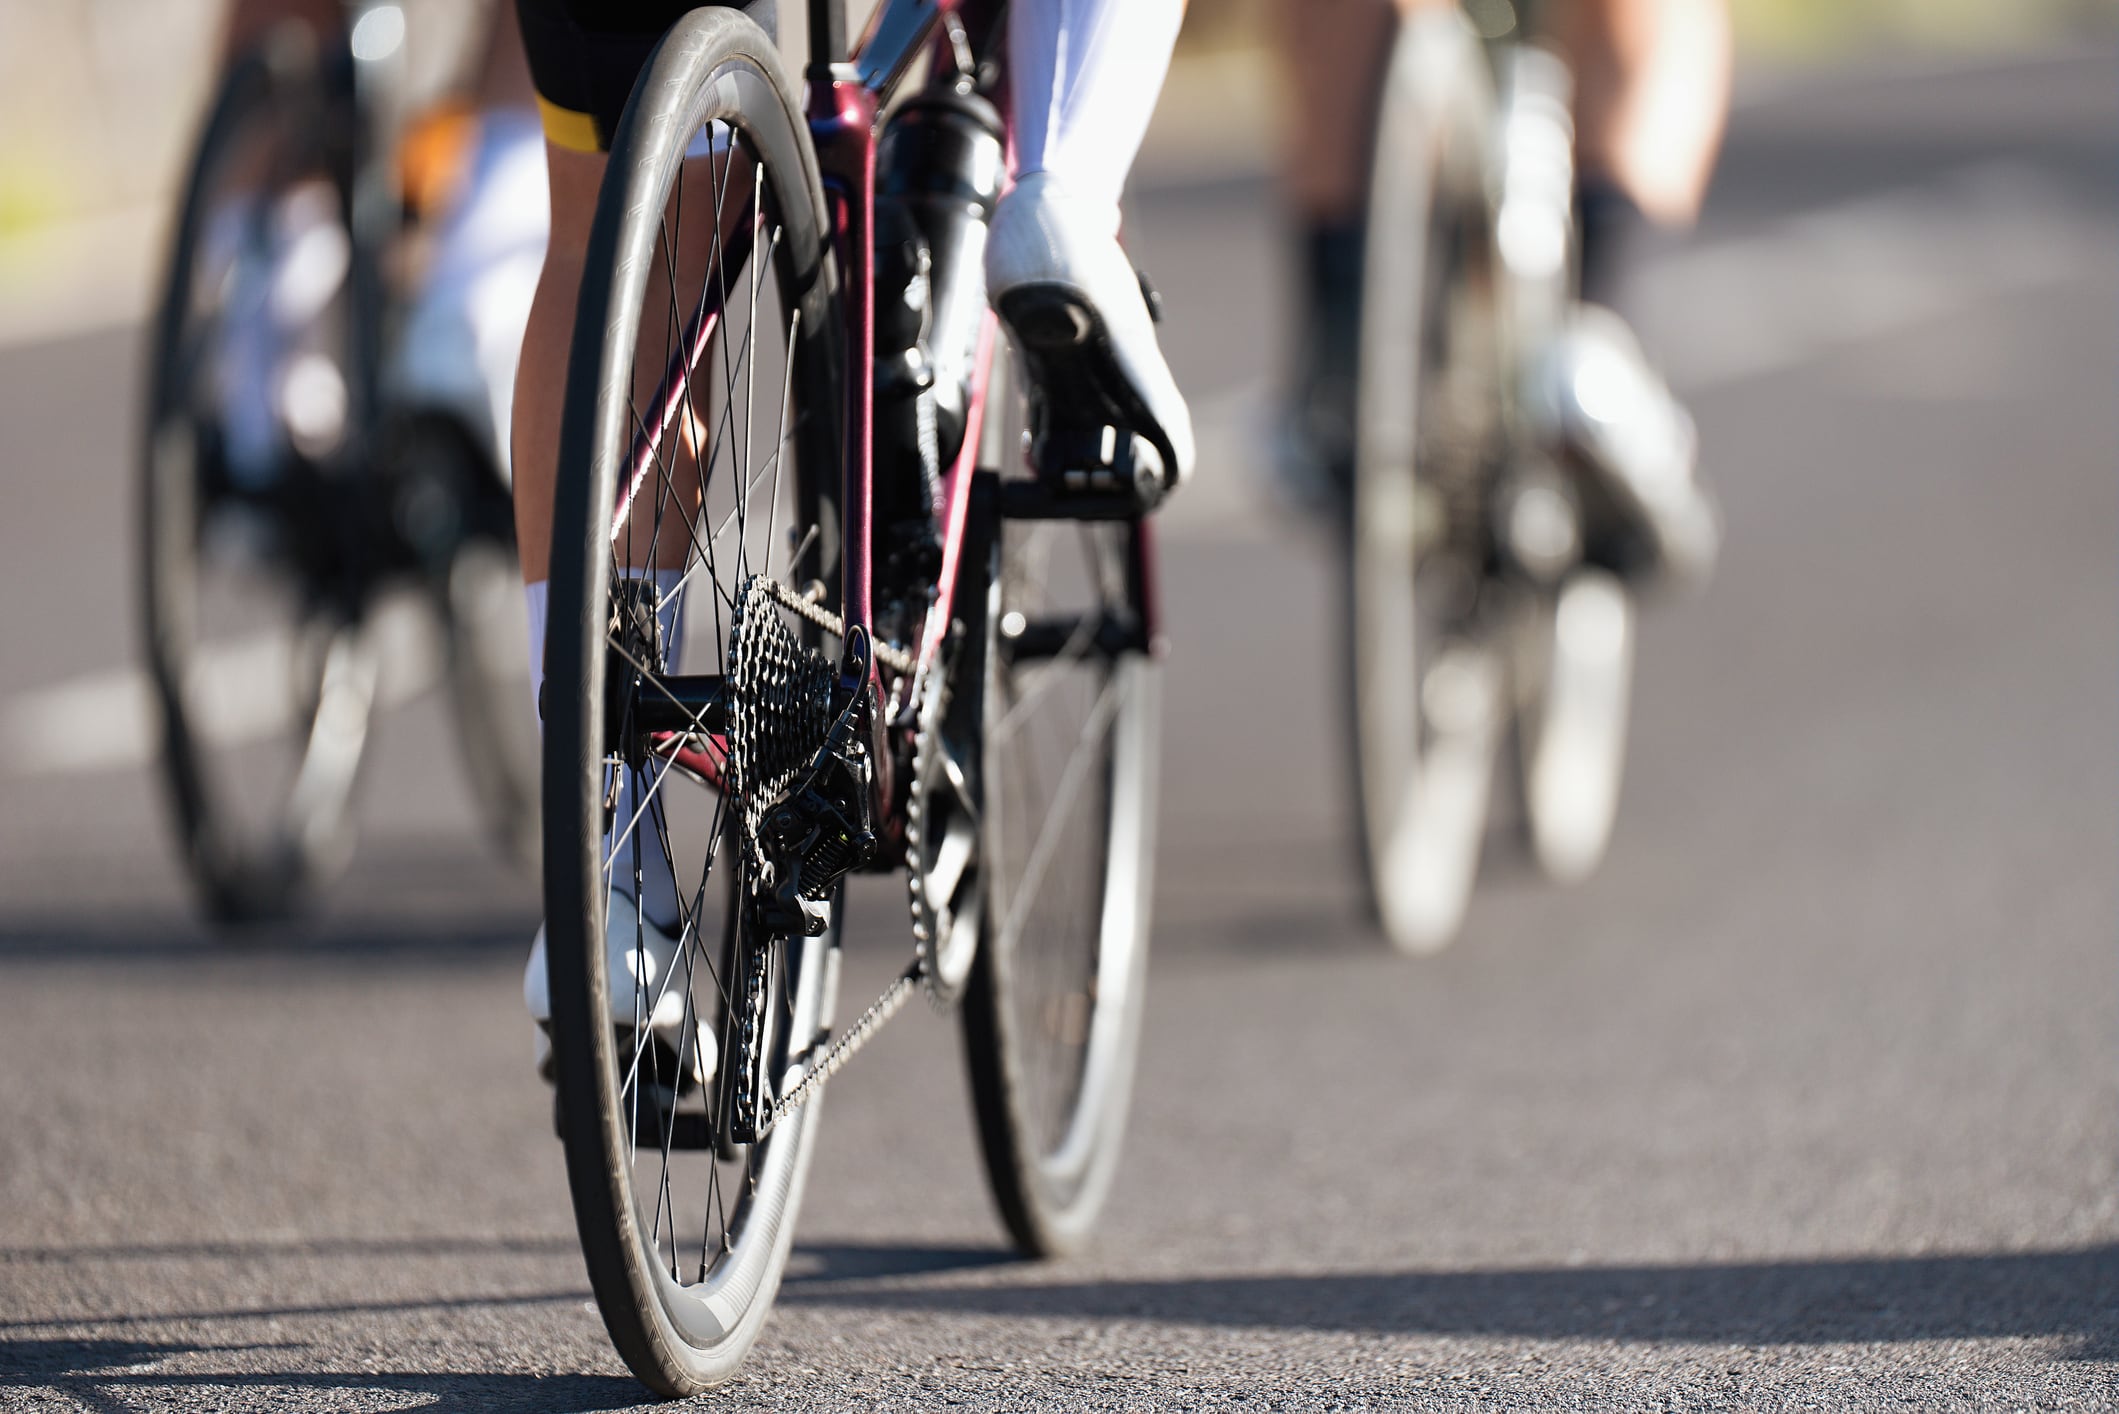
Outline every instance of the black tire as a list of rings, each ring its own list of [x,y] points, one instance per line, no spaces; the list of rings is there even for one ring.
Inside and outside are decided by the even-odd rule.
[[[334,446],[318,441],[298,455],[284,448],[265,474],[232,472],[212,383],[222,345],[215,339],[246,251],[253,260],[270,212],[296,192],[315,197],[326,241],[343,238],[349,267],[363,263],[349,230],[357,120],[348,70],[306,27],[285,26],[230,69],[196,149],[172,243],[151,345],[147,412],[142,447],[142,605],[146,658],[163,731],[162,774],[189,871],[208,914],[227,923],[254,921],[289,913],[351,854],[350,808],[377,684],[378,662],[362,631],[372,577],[335,491],[349,479],[333,474],[359,455],[361,399],[369,383],[372,312],[348,293],[364,276],[350,268],[316,324],[319,359],[335,369],[347,399]],[[241,641],[216,649],[208,623],[225,615],[246,625]],[[235,234],[225,270],[216,265],[208,226]],[[216,576],[254,572],[255,583],[221,592]],[[274,737],[285,750],[284,770],[268,743]]]
[[[984,563],[959,592],[984,592],[984,604],[966,612],[981,650],[967,655],[964,685],[983,680],[979,871],[985,916],[962,1010],[967,1063],[984,1163],[998,1208],[1018,1247],[1029,1256],[1059,1256],[1081,1247],[1103,1207],[1118,1161],[1135,1072],[1146,984],[1159,768],[1160,666],[1143,629],[1153,592],[1146,526],[1127,522],[998,521],[976,504]],[[1002,376],[993,384],[994,447],[1020,449],[1019,405]]]
[[[477,538],[459,547],[442,588],[442,612],[448,635],[449,698],[460,745],[463,769],[494,846],[504,857],[525,868],[536,868],[540,832],[538,723],[524,687],[528,679],[520,570],[511,543]]]
[[[732,134],[743,172],[754,171],[769,232],[758,235],[759,288],[783,306],[770,320],[753,310],[752,330],[790,319],[782,407],[802,410],[780,434],[796,514],[810,522],[800,564],[776,566],[792,579],[838,565],[837,501],[841,359],[821,188],[806,126],[773,44],[751,19],[728,9],[699,9],[674,26],[650,59],[617,131],[588,249],[564,407],[548,634],[544,774],[544,874],[558,1110],[576,1219],[596,1300],[616,1349],[643,1383],[665,1396],[688,1395],[728,1380],[760,1331],[784,1268],[821,1107],[817,1098],[783,1118],[760,1143],[737,1147],[729,1137],[727,1096],[718,1081],[681,1094],[687,1058],[652,1052],[637,1029],[625,1054],[614,1032],[603,935],[625,845],[619,838],[605,867],[607,746],[628,724],[606,720],[610,694],[636,690],[637,675],[606,639],[616,564],[612,515],[635,424],[635,367],[665,309],[642,321],[666,255],[671,260],[667,304],[693,249],[705,254],[698,286],[724,272],[732,308],[753,267],[725,270],[712,211],[693,216],[697,246],[682,246],[664,212],[681,207],[683,152],[709,122]],[[681,799],[652,781],[634,786],[671,844],[667,864],[679,873],[685,1041],[702,1022],[717,1034],[723,1071],[732,1052],[729,1011],[697,984],[728,974],[758,941],[738,934],[740,909],[709,901],[710,887],[736,888],[749,866],[737,810],[716,811],[703,788]],[[770,946],[767,1081],[783,1092],[801,1058],[831,1022],[836,926],[824,937]],[[707,565],[713,603],[692,612],[726,661],[725,579],[747,568],[754,527],[737,521],[735,565]],[[633,1143],[651,1067],[673,1061],[678,1096],[662,1114],[653,1155]],[[683,1154],[673,1141],[680,1106],[694,1105],[713,1142]],[[679,1262],[678,1204],[705,1204],[695,1274],[688,1225]],[[786,519],[765,525],[760,560],[796,552]],[[675,833],[687,808],[707,817],[697,849]],[[661,536],[668,480],[656,471],[654,537]],[[726,184],[738,161],[708,158],[709,184]],[[679,512],[669,533],[714,536]],[[718,368],[734,368],[724,316]],[[637,891],[642,832],[629,827]],[[763,459],[737,464],[745,486]],[[668,1197],[669,1247],[663,1245],[664,1197]]]
[[[1381,87],[1369,199],[1346,578],[1347,686],[1356,802],[1355,823],[1375,911],[1390,942],[1404,951],[1428,953],[1451,941],[1461,924],[1475,878],[1498,742],[1505,723],[1506,670],[1486,581],[1485,491],[1501,400],[1493,312],[1479,301],[1491,286],[1491,227],[1485,147],[1492,111],[1485,55],[1459,14],[1442,10],[1418,12],[1402,25]]]
[[[452,412],[436,409],[393,411],[387,459],[394,526],[409,558],[420,570],[446,638],[447,691],[466,780],[496,851],[533,872],[540,854],[539,775],[541,746],[535,708],[524,690],[529,673],[520,571],[515,549],[510,490],[475,434]]]

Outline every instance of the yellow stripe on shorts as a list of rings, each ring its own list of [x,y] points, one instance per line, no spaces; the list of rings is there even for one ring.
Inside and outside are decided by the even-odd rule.
[[[597,154],[604,150],[594,120],[590,114],[563,108],[549,101],[540,94],[536,99],[545,136],[554,145],[578,152]]]

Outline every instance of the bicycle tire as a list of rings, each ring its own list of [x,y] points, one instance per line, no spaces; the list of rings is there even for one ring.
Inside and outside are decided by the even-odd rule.
[[[1492,101],[1485,55],[1460,14],[1446,9],[1414,13],[1401,26],[1380,87],[1370,179],[1355,413],[1354,485],[1347,525],[1344,661],[1360,855],[1375,912],[1389,941],[1403,952],[1429,953],[1449,943],[1461,928],[1477,869],[1504,710],[1505,673],[1485,595],[1484,451],[1493,430],[1468,410],[1493,408],[1502,394],[1497,376],[1445,406],[1439,392],[1444,376],[1462,376],[1482,350],[1434,347],[1475,327],[1454,317],[1475,286],[1461,262],[1486,258],[1492,218],[1485,182]]]
[[[452,412],[395,412],[387,460],[399,525],[432,523],[433,528],[409,538],[446,641],[446,688],[463,774],[492,846],[503,857],[534,872],[539,858],[539,734],[535,710],[524,689],[528,676],[526,628],[509,490],[475,435]]]
[[[162,734],[161,776],[192,882],[209,917],[229,925],[272,919],[296,910],[351,854],[350,802],[363,754],[380,665],[361,632],[366,586],[313,497],[319,481],[308,471],[282,466],[276,490],[237,491],[222,456],[223,439],[205,382],[212,311],[201,301],[227,297],[223,283],[202,277],[209,225],[234,195],[220,186],[251,142],[267,146],[269,176],[328,183],[339,223],[350,232],[356,115],[349,72],[299,23],[282,26],[231,66],[201,130],[173,234],[150,344],[149,391],[141,449],[141,608],[146,662]],[[200,587],[212,557],[202,545],[216,514],[245,517],[266,548],[259,560],[290,580],[302,612],[279,663],[268,641],[261,662],[286,669],[286,710],[298,761],[264,823],[248,829],[237,818],[235,783],[219,778],[210,758],[221,730],[215,722],[258,703],[212,704],[202,685],[218,670],[199,642]],[[370,314],[349,298],[342,313],[346,381],[358,388]],[[245,772],[265,773],[250,755]]]
[[[972,511],[983,542],[966,548],[971,653],[963,681],[982,683],[980,870],[983,892],[981,939],[967,985],[962,1019],[967,1067],[985,1171],[1003,1221],[1021,1252],[1034,1256],[1062,1256],[1083,1246],[1106,1200],[1119,1158],[1137,1062],[1148,962],[1159,768],[1160,667],[1143,633],[1152,572],[1139,522],[999,521],[990,498]],[[1021,448],[1005,414],[1015,403],[1003,370],[988,393],[1000,449]],[[1077,821],[1071,871],[1044,842],[1067,812]],[[1049,792],[1034,733],[1070,748]],[[1083,627],[1033,656],[1023,651],[1062,622]],[[1079,547],[1071,585],[1051,565],[1070,538]],[[1109,640],[1088,628],[1092,617],[1124,630]],[[1037,835],[1023,851],[1024,819],[1037,823]],[[1085,787],[1091,804],[1070,810]]]
[[[1537,594],[1526,610],[1532,621],[1520,625],[1514,671],[1518,679],[1515,727],[1517,770],[1524,840],[1540,871],[1558,883],[1583,881],[1601,864],[1613,833],[1623,777],[1636,636],[1634,600],[1625,585],[1608,571],[1586,566],[1572,571],[1554,590]]]
[[[826,240],[828,222],[809,134],[772,41],[743,13],[715,7],[692,11],[662,39],[637,83],[615,137],[590,236],[564,401],[548,638],[543,843],[557,1107],[576,1219],[593,1291],[612,1341],[634,1375],[663,1396],[694,1394],[728,1380],[759,1333],[784,1269],[821,1108],[820,1096],[782,1119],[763,1141],[740,1149],[726,1142],[725,1102],[703,1164],[746,1164],[748,1181],[723,1211],[723,1247],[709,1259],[710,1231],[701,1237],[700,1282],[688,1285],[662,1262],[660,1190],[651,1216],[636,1189],[624,1089],[630,1074],[637,1111],[640,1071],[625,1072],[610,1018],[604,935],[611,878],[605,874],[606,685],[619,660],[605,641],[619,469],[630,443],[636,356],[665,213],[693,136],[721,123],[762,175],[757,187],[779,227],[767,286],[800,312],[801,344],[787,356],[794,397],[805,410],[792,434],[795,492],[815,528],[804,563],[810,570],[838,564],[839,410],[844,366]],[[767,1065],[790,1084],[795,1043],[829,1027],[837,925],[825,937],[789,944],[772,1002],[778,1040]],[[721,922],[722,969],[755,941],[736,935],[742,913],[731,900]],[[690,923],[705,966],[704,893],[714,854],[708,853]],[[664,1184],[675,1157],[666,1131],[658,1152]],[[729,1054],[725,1014],[720,1054]]]

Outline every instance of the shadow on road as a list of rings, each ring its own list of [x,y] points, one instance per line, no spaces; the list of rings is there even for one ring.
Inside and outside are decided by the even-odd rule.
[[[848,1243],[826,1244],[797,1244],[782,1285],[791,1288],[807,1284],[939,1274],[944,1272],[980,1269],[1019,1263],[1025,1260],[1010,1249]]]
[[[959,1286],[837,1290],[811,1286],[788,1291],[788,1302],[1019,1316],[1411,1334],[1593,1339],[1695,1344],[1846,1344],[1976,1338],[2068,1337],[2070,1359],[2119,1360],[2119,1244],[2069,1251],[1665,1267],[1552,1268],[1494,1272],[1339,1274],[1068,1284],[994,1283]]]
[[[66,1338],[41,1334],[54,1329],[139,1327],[208,1322],[279,1322],[586,1301],[586,1289],[460,1298],[407,1299],[247,1307],[227,1306],[63,1318],[0,1321],[0,1407],[7,1407],[9,1387],[57,1390],[91,1410],[124,1411],[154,1397],[209,1398],[221,1391],[249,1390],[251,1398],[287,1397],[313,1408],[326,1391],[426,1396],[445,1408],[504,1408],[538,1414],[623,1408],[648,1403],[644,1390],[630,1379],[596,1376],[344,1371],[190,1372],[157,1368],[184,1357],[221,1352],[256,1352],[284,1344],[312,1358],[317,1348],[311,1341],[210,1343],[129,1338]],[[525,1255],[561,1255],[575,1250],[572,1237],[442,1237],[30,1247],[0,1250],[0,1263],[259,1261],[283,1259]],[[1005,1249],[839,1243],[803,1245],[795,1252],[788,1285],[918,1276],[995,1267],[1018,1259]]]
[[[257,1399],[306,1408],[322,1407],[324,1391],[345,1391],[366,1408],[377,1393],[417,1398],[420,1406],[447,1409],[503,1409],[531,1414],[570,1414],[640,1406],[651,1402],[645,1390],[631,1379],[616,1376],[434,1373],[157,1373],[146,1365],[209,1348],[110,1342],[49,1342],[63,1370],[16,1369],[11,1362],[15,1347],[0,1347],[0,1403],[9,1384],[29,1383],[58,1390],[90,1411],[130,1414],[157,1396],[187,1398],[206,1408],[221,1400],[241,1405]]]
[[[453,1311],[577,1302],[589,1299],[589,1290],[585,1287],[523,1293],[425,1298],[355,1300],[308,1304],[279,1303],[246,1307],[211,1305],[188,1309],[159,1309],[134,1312],[0,1321],[0,1376],[4,1376],[19,1344],[4,1333],[18,1330],[81,1327],[132,1327],[182,1323],[260,1321]],[[31,1341],[29,1345],[66,1343]]]
[[[501,1255],[568,1255],[578,1250],[576,1237],[570,1234],[523,1237],[416,1236],[367,1238],[349,1237],[269,1239],[264,1240],[33,1246],[0,1248],[0,1264],[185,1261],[265,1261],[281,1258],[347,1257],[451,1257]]]
[[[306,1370],[190,1372],[157,1368],[176,1360],[203,1354],[245,1353],[285,1347],[295,1361],[315,1361],[320,1348],[311,1341],[244,1341],[216,1344],[124,1339],[0,1339],[0,1407],[13,1407],[9,1387],[56,1390],[88,1409],[118,1414],[171,1398],[211,1408],[217,1401],[262,1401],[302,1408],[325,1407],[325,1391],[346,1391],[365,1408],[377,1393],[424,1397],[419,1403],[447,1409],[502,1408],[536,1414],[615,1409],[648,1403],[646,1392],[631,1379],[610,1376]],[[89,1325],[152,1321],[226,1320],[339,1315],[381,1310],[400,1312],[586,1299],[585,1290],[507,1298],[208,1311],[85,1321]]]
[[[303,920],[220,933],[189,919],[158,912],[85,918],[29,916],[0,917],[0,965],[14,963],[128,964],[151,961],[185,962],[260,958],[313,959],[386,958],[394,962],[421,960],[449,963],[525,953],[536,922],[519,917],[475,917],[452,921],[406,917]]]
[[[1044,1284],[998,1270],[1015,1259],[997,1248],[816,1244],[799,1249],[783,1298],[789,1304],[1020,1317],[1427,1335],[1606,1340],[1670,1344],[1813,1345],[2058,1337],[2069,1360],[2119,1361],[2119,1244],[2067,1251],[1662,1267],[1552,1268],[1494,1272],[1337,1274]],[[328,1391],[425,1395],[450,1408],[476,1404],[534,1411],[615,1409],[643,1402],[639,1386],[617,1377],[362,1371],[192,1372],[157,1368],[187,1355],[268,1349],[285,1341],[218,1343],[56,1335],[56,1329],[231,1321],[279,1320],[581,1302],[587,1292],[577,1289],[470,1297],[208,1309],[0,1323],[0,1361],[0,1405],[9,1386],[58,1389],[91,1409],[129,1409],[134,1398],[236,1389],[297,1393],[311,1403]],[[505,1251],[557,1253],[566,1243],[539,1239],[354,1240],[0,1251],[0,1260],[268,1259],[274,1256]],[[963,1285],[902,1284],[902,1279],[977,1272]]]
[[[10,1407],[9,1388],[57,1389],[91,1410],[127,1410],[152,1397],[206,1397],[212,1391],[241,1389],[263,1399],[270,1390],[312,1408],[325,1391],[426,1395],[447,1408],[491,1407],[535,1411],[604,1410],[646,1403],[645,1391],[629,1379],[583,1376],[540,1377],[508,1374],[330,1371],[215,1373],[159,1368],[186,1357],[219,1352],[254,1352],[284,1345],[314,1358],[316,1335],[290,1323],[385,1315],[416,1318],[431,1313],[586,1302],[585,1287],[458,1297],[381,1298],[304,1304],[216,1305],[0,1321],[0,1408]],[[438,1237],[327,1237],[252,1241],[35,1246],[0,1249],[0,1264],[268,1263],[285,1260],[406,1258],[565,1257],[578,1250],[572,1236],[442,1236]],[[996,1248],[849,1243],[799,1245],[786,1280],[791,1290],[809,1284],[924,1276],[991,1268],[1018,1260],[1011,1251]],[[195,1327],[202,1323],[259,1323],[294,1340],[197,1342],[154,1339],[160,1326]],[[76,1330],[139,1333],[84,1336],[58,1334]]]

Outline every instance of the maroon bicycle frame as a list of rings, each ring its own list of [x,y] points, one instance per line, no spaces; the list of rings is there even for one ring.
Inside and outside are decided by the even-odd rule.
[[[844,0],[808,0],[810,61],[805,71],[805,109],[818,162],[841,287],[842,346],[847,352],[842,491],[842,611],[847,628],[872,624],[874,249],[872,240],[879,116],[922,50],[950,46],[969,31],[998,42],[1002,0],[881,0],[856,46],[846,46]],[[917,664],[922,673],[930,667],[951,621],[998,328],[990,310],[982,323],[963,441],[944,479],[943,553],[936,595],[918,644]],[[633,495],[653,466],[662,436],[683,400],[682,387],[708,348],[721,312],[716,301],[700,309],[650,406],[661,414],[656,425],[639,427],[613,523],[614,538],[624,523]],[[1133,569],[1147,643],[1160,646],[1151,525],[1143,519],[1135,528]],[[681,748],[679,760],[718,779],[718,762],[703,753]],[[731,233],[727,258],[734,258],[755,232]]]
[[[878,119],[892,92],[925,46],[949,42],[941,27],[952,16],[997,20],[998,5],[991,0],[882,0],[849,60],[844,48],[844,0],[810,0],[809,9],[811,60],[805,73],[806,109],[844,283],[841,307],[850,366],[843,426],[846,431],[842,502],[843,548],[842,606],[848,625],[872,623],[873,395],[874,295],[873,221]],[[987,383],[997,326],[990,311],[983,321],[963,441],[944,479],[943,559],[936,597],[918,644],[917,662],[922,672],[932,663],[951,615],[973,475],[977,468]]]

